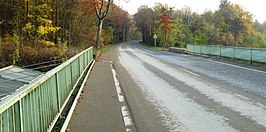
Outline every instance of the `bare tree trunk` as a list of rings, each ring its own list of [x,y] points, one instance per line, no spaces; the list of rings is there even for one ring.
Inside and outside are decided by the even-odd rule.
[[[98,28],[96,42],[96,48],[100,48],[101,38],[102,30],[103,20],[99,20],[98,23]]]
[[[113,3],[113,0],[103,1],[105,0],[100,0],[100,3],[97,4],[96,0],[93,0],[94,4],[94,6],[97,18],[98,18],[98,29],[96,41],[96,48],[100,48],[100,43],[102,28],[103,22],[108,13],[110,9],[110,7]],[[98,8],[99,7],[101,8]]]

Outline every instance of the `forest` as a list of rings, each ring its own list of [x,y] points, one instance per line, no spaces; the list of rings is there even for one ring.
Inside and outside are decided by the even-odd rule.
[[[172,46],[181,47],[185,47],[186,44],[202,44],[215,45],[234,46],[245,47],[262,48],[266,48],[266,22],[261,23],[256,20],[253,20],[253,15],[249,12],[239,5],[230,3],[228,0],[220,0],[220,4],[218,10],[215,11],[205,10],[205,12],[201,14],[192,11],[189,7],[184,7],[181,9],[174,10],[174,7],[171,7],[171,5],[164,5],[159,3],[155,4],[152,8],[144,5],[138,8],[138,12],[134,15],[134,19],[136,22],[137,29],[142,32],[142,40],[148,44],[153,45],[153,35],[155,34],[158,36],[159,46],[166,47]]]
[[[17,65],[21,66],[54,60],[62,62],[84,49],[92,46],[99,48],[107,44],[112,44],[134,39],[140,39],[147,44],[153,45],[154,41],[154,34],[158,35],[157,45],[161,47],[168,47],[172,46],[179,47],[185,47],[186,44],[199,44],[218,45],[261,48],[266,48],[266,22],[261,23],[254,19],[252,14],[239,5],[230,3],[228,0],[220,0],[220,4],[218,9],[214,11],[207,10],[201,14],[194,12],[188,7],[184,7],[180,9],[176,9],[170,5],[165,5],[158,3],[151,7],[144,5],[138,8],[137,14],[131,15],[120,7],[113,3],[113,0],[0,0],[0,68],[10,65]],[[98,36],[99,24],[102,32],[99,38]],[[105,10],[110,2],[110,11]]]
[[[98,26],[98,19],[96,14],[96,10],[104,1],[103,6],[107,5],[107,1],[101,0],[0,0],[0,68],[13,64],[22,66],[54,60],[63,61],[81,51],[91,46],[95,46]],[[110,44],[128,40],[130,36],[129,32],[132,22],[129,13],[113,3],[113,0],[111,0],[110,10],[103,22],[102,27],[102,32],[100,40],[100,46],[106,44]]]

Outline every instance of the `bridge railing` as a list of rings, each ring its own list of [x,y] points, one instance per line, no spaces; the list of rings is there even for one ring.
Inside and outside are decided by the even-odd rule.
[[[187,48],[188,52],[205,55],[215,56],[224,57],[249,61],[252,63],[255,62],[266,63],[266,50],[264,49],[251,48],[237,47],[226,46],[210,45],[199,45],[187,44]]]
[[[53,127],[70,97],[72,93],[74,88],[87,68],[93,60],[93,48],[88,48],[82,52],[63,63],[61,65],[46,73],[32,83],[14,93],[0,102],[0,132],[37,132],[50,131]]]

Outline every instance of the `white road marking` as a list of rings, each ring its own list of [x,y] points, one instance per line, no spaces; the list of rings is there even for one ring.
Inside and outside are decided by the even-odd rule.
[[[117,92],[118,99],[122,106],[121,105],[121,110],[123,118],[124,123],[126,130],[126,132],[131,132],[131,128],[133,125],[133,121],[129,110],[127,105],[124,104],[126,104],[125,101],[125,96],[124,98],[123,93],[119,82],[116,76],[117,74],[112,64],[112,62],[110,62],[111,69],[113,76],[116,88],[116,92]]]
[[[121,90],[120,84],[117,78],[116,77],[116,72],[112,65],[113,64],[110,64],[112,68],[111,70],[112,70],[114,80],[116,88],[118,98],[119,102],[123,103],[124,101],[125,103],[125,99],[122,93],[122,88]]]
[[[188,73],[189,74],[193,75],[197,77],[199,77],[199,75],[190,71],[186,70],[182,68],[179,69],[181,70]]]
[[[239,68],[251,71],[262,73],[266,74],[266,72],[264,71],[253,69],[245,67],[235,65],[222,62],[212,60],[208,60],[208,61],[215,62],[216,63],[225,65],[237,68]]]
[[[251,71],[262,73],[266,74],[266,72],[264,71],[253,69],[249,68],[236,65],[232,64],[230,64],[226,63],[213,60],[205,59],[204,60],[206,61],[215,62],[216,63],[225,65],[237,68],[239,68]],[[140,51],[141,52],[150,56],[151,56],[155,57],[159,59],[159,58],[150,53],[146,52],[143,51],[139,49],[134,49]],[[189,56],[194,58],[195,59],[200,59],[202,60],[204,59],[202,59],[201,58],[189,55],[181,55],[184,56]],[[169,54],[175,55],[177,53],[165,52]]]

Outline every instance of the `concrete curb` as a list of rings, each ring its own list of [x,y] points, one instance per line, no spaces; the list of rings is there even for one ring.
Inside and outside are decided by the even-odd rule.
[[[188,53],[187,49],[183,48],[171,47],[169,47],[169,51],[172,52],[176,53],[187,54]]]

